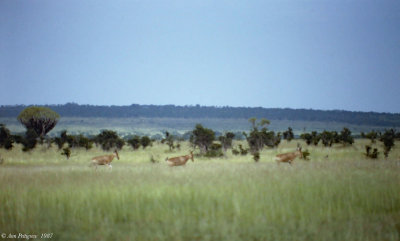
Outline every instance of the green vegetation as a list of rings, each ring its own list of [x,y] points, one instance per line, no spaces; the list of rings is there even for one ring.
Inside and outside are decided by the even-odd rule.
[[[399,240],[400,232],[400,146],[397,142],[400,134],[392,129],[378,134],[380,142],[372,142],[367,139],[354,139],[350,130],[344,127],[341,132],[331,131],[303,133],[302,139],[292,140],[291,128],[284,132],[285,140],[281,141],[281,134],[267,129],[269,121],[265,119],[258,121],[250,118],[251,128],[250,133],[244,133],[246,140],[234,140],[236,134],[232,132],[218,133],[199,124],[192,131],[188,131],[182,136],[191,136],[187,142],[165,131],[165,138],[156,140],[144,135],[129,135],[122,138],[114,130],[103,130],[95,136],[71,135],[64,131],[58,136],[37,142],[40,138],[33,129],[28,129],[25,135],[13,135],[3,124],[0,128],[0,143],[12,142],[12,149],[3,144],[0,149],[0,226],[3,233],[28,233],[32,234],[53,233],[54,240],[265,240]],[[112,169],[87,167],[92,157],[110,153],[113,148],[119,149],[120,160],[114,160]],[[277,154],[291,152],[305,143],[312,144],[303,153],[304,159],[295,159],[293,165],[276,164],[274,158]],[[193,149],[196,153],[196,161],[187,163],[184,167],[169,167],[164,161],[166,157],[187,155]],[[379,150],[384,150],[385,160],[379,159]]]
[[[60,118],[59,114],[58,114],[49,108],[45,107],[31,106],[24,109],[18,116],[18,119],[26,128],[28,132],[30,129],[34,130],[39,137],[42,138],[50,131],[55,127],[57,123]]]
[[[67,160],[57,146],[50,147],[40,144],[29,153],[21,152],[22,146],[18,144],[11,150],[0,149],[0,155],[6,161],[0,168],[0,226],[5,233],[53,233],[54,240],[252,240],[399,240],[400,224],[400,164],[398,158],[400,154],[400,146],[397,142],[386,160],[367,160],[361,152],[369,140],[357,140],[352,146],[334,145],[330,148],[312,145],[308,148],[310,161],[295,160],[293,166],[282,164],[278,166],[272,159],[276,154],[295,150],[297,142],[304,143],[297,140],[289,143],[284,141],[276,148],[263,149],[260,153],[260,160],[256,165],[250,155],[236,156],[228,152],[225,158],[197,157],[195,162],[190,162],[184,167],[169,168],[162,160],[170,154],[168,146],[158,143],[137,150],[125,145],[119,153],[121,159],[113,161],[113,171],[101,167],[96,171],[87,166],[91,157],[104,154],[100,147],[72,149],[71,157]],[[182,142],[182,150],[174,153],[178,156],[188,154],[191,148],[189,142]],[[232,146],[236,149],[239,144],[246,147],[247,141],[233,141]]]

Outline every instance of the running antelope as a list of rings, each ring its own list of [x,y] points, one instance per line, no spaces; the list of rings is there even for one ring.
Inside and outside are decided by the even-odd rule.
[[[108,165],[111,169],[112,171],[112,167],[111,163],[115,156],[118,160],[120,159],[118,153],[116,149],[115,149],[113,153],[114,154],[109,155],[105,155],[93,157],[91,161],[91,166],[96,166],[96,170],[98,165]]]
[[[301,149],[301,147],[297,147],[297,150],[294,152],[287,153],[281,154],[276,155],[275,159],[279,165],[282,162],[289,162],[287,163],[292,164],[293,160],[298,156],[303,157]]]
[[[185,165],[188,160],[191,159],[193,163],[194,162],[193,153],[193,151],[190,151],[190,155],[181,156],[177,157],[169,158],[168,157],[164,160],[167,161],[169,166],[178,166]]]

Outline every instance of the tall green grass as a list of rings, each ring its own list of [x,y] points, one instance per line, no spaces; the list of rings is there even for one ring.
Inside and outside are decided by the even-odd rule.
[[[99,168],[95,171],[87,166],[90,157],[102,153],[99,149],[88,151],[76,151],[73,157],[67,162],[56,149],[36,149],[28,156],[16,149],[10,152],[0,152],[7,162],[0,167],[0,233],[25,233],[30,234],[53,233],[53,240],[361,240],[400,240],[400,163],[396,158],[398,150],[394,150],[390,160],[365,160],[361,154],[357,155],[364,143],[359,143],[353,148],[336,148],[309,147],[312,159],[308,161],[296,160],[294,165],[277,164],[272,161],[273,154],[293,150],[295,143],[285,143],[278,149],[265,150],[262,154],[260,163],[254,163],[249,156],[228,156],[222,159],[195,158],[195,162],[189,161],[186,166],[171,168],[164,163],[164,157],[187,153],[189,147],[185,145],[182,151],[169,153],[166,146],[156,145],[146,150],[134,152],[126,148],[120,153],[121,160],[114,160],[112,172],[106,168]],[[151,154],[161,161],[155,164],[148,162]]]

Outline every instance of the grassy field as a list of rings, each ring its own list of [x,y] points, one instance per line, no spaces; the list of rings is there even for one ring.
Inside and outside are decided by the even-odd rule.
[[[73,150],[71,159],[67,161],[56,148],[39,147],[29,153],[23,153],[18,146],[11,151],[0,150],[0,155],[5,161],[0,167],[0,234],[31,234],[40,237],[42,233],[52,233],[52,240],[344,240],[400,240],[400,142],[396,144],[388,159],[366,160],[362,153],[367,140],[358,140],[353,147],[336,146],[332,148],[302,146],[310,151],[312,159],[308,161],[298,160],[291,166],[283,164],[277,165],[272,159],[275,154],[294,150],[297,142],[283,143],[276,149],[265,149],[261,154],[261,162],[255,163],[250,156],[234,156],[229,153],[226,158],[208,159],[195,156],[195,162],[189,162],[183,167],[168,167],[163,160],[168,157],[189,153],[189,146],[185,143],[181,151],[170,153],[166,145],[157,144],[145,150],[134,151],[126,146],[120,153],[121,160],[114,160],[112,172],[106,168],[100,168],[96,171],[88,167],[90,157],[104,153],[100,149],[86,150]],[[150,156],[160,162],[150,164]]]

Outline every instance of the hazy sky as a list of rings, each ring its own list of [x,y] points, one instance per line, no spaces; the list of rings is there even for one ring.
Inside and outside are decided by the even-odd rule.
[[[44,0],[32,1],[0,0],[0,105],[19,104],[63,104],[67,102],[104,105],[154,104],[279,107],[394,112],[400,112],[400,0],[315,0],[209,1],[205,0],[191,1],[97,1],[68,0],[64,1]]]

